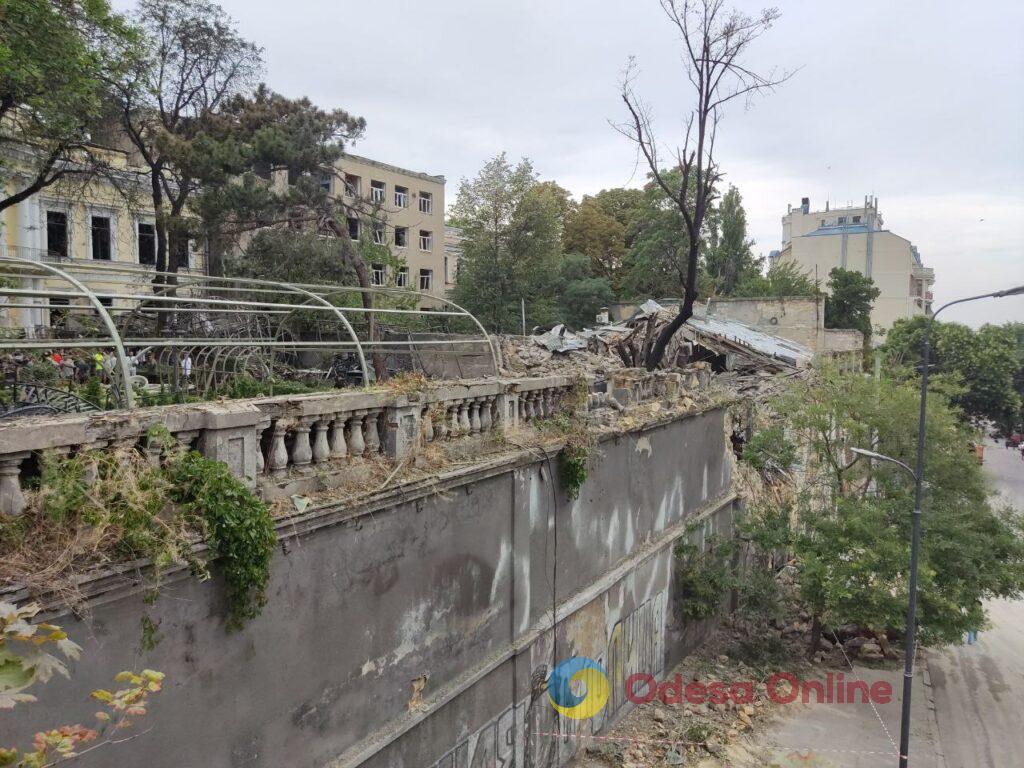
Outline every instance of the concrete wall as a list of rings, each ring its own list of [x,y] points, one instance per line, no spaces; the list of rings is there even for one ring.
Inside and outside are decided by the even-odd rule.
[[[823,299],[811,297],[794,297],[774,298],[770,297],[744,298],[715,297],[708,301],[707,315],[741,322],[773,335],[796,342],[815,350],[818,343],[818,331],[822,324],[824,315]]]
[[[147,607],[139,581],[114,577],[83,585],[91,595],[82,620],[62,611],[55,618],[85,650],[69,680],[55,679],[38,689],[39,702],[1,715],[5,742],[27,743],[39,726],[93,720],[88,694],[123,668],[155,668],[167,673],[166,689],[156,696],[139,738],[83,756],[77,764],[89,768],[118,764],[152,768],[409,767],[553,766],[563,764],[577,747],[570,735],[581,723],[557,720],[542,685],[551,664],[577,653],[595,658],[609,670],[613,693],[604,712],[581,727],[598,731],[627,711],[622,684],[631,672],[664,673],[707,628],[684,621],[675,605],[672,546],[683,536],[703,537],[732,524],[731,467],[722,409],[614,436],[597,445],[579,500],[569,501],[557,478],[558,463],[526,452],[500,466],[470,468],[441,477],[435,487],[391,495],[357,507],[338,502],[282,521],[264,613],[237,634],[224,633],[222,584],[199,582],[182,573],[167,579],[158,602]],[[158,623],[160,643],[150,652],[139,647],[142,615]],[[426,677],[421,699],[413,696],[413,682]]]

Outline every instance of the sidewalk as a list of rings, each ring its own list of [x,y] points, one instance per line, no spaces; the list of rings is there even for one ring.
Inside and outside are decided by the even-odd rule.
[[[902,682],[902,668],[867,668],[857,666],[855,677],[847,671],[846,679],[860,679],[870,684],[882,680],[888,681],[894,690],[893,700],[886,705],[854,704],[817,704],[780,706],[781,718],[755,736],[759,757],[768,765],[826,768],[875,768],[879,766],[896,765],[899,741]],[[910,765],[916,768],[945,768],[938,736],[932,691],[927,665],[923,662],[918,664],[912,699]]]

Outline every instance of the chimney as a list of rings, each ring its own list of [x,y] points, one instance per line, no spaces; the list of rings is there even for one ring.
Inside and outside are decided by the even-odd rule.
[[[804,196],[801,200],[801,209],[803,214],[809,214],[809,198]]]

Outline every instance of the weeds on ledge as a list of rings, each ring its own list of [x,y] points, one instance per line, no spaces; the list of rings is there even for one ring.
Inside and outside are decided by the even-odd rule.
[[[195,556],[193,546],[201,540],[208,540],[212,556],[218,558],[228,586],[228,628],[235,629],[258,614],[265,602],[264,589],[269,576],[269,564],[276,538],[268,507],[228,471],[227,467],[193,452],[185,453],[162,427],[151,431],[148,445],[162,454],[162,462],[132,446],[82,453],[70,458],[51,452],[42,453],[38,488],[29,493],[29,506],[18,519],[0,522],[0,581],[23,584],[38,592],[54,592],[69,604],[77,601],[77,577],[104,565],[143,559],[151,560],[153,587],[158,589],[162,573],[174,563],[186,563],[199,578],[209,578],[208,562]]]

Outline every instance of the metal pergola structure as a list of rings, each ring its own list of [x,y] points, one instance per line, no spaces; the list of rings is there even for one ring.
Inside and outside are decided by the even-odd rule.
[[[0,311],[21,310],[22,320],[0,340],[0,352],[23,352],[31,350],[87,350],[112,354],[110,378],[118,380],[118,403],[130,408],[134,406],[133,353],[144,352],[159,370],[177,378],[184,358],[197,373],[191,386],[213,388],[241,375],[269,376],[284,359],[299,368],[304,360],[322,372],[325,361],[349,360],[363,385],[370,385],[373,376],[367,355],[404,356],[478,354],[484,346],[496,376],[500,367],[500,350],[475,316],[447,299],[401,288],[294,283],[262,279],[167,273],[79,263],[56,263],[0,255]],[[365,292],[373,296],[372,309],[362,306]],[[405,338],[383,339],[384,331]]]

